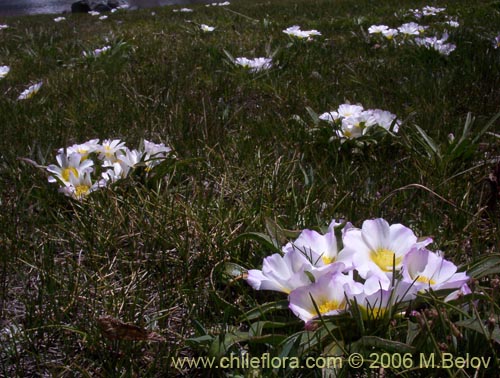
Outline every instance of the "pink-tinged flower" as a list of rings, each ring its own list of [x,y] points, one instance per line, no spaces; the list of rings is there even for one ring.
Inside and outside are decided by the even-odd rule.
[[[332,273],[321,276],[316,282],[309,285],[297,288],[290,293],[289,298],[289,307],[293,313],[306,323],[321,315],[321,316],[336,315],[346,310],[348,304],[346,296],[346,291],[353,293],[358,293],[362,292],[363,288],[362,284],[356,282],[349,276],[339,273]]]
[[[0,30],[7,29],[9,26],[6,24],[0,24]]]
[[[371,34],[380,34],[389,29],[389,27],[385,25],[373,25],[368,28],[368,32]]]
[[[335,232],[335,228],[343,225],[333,220],[329,226],[328,230],[325,234],[321,234],[313,230],[304,229],[294,242],[289,243],[282,249],[285,254],[293,250],[296,250],[303,254],[310,262],[313,266],[319,268],[336,262],[339,251],[339,242],[336,237]],[[352,225],[348,222],[342,230],[343,235]]]
[[[457,272],[457,266],[445,259],[439,254],[430,251],[425,248],[418,249],[414,248],[404,258],[402,271],[404,281],[409,282],[414,282],[415,287],[419,290],[427,290],[431,289],[435,291],[443,289],[458,289],[470,279],[465,272]]]
[[[420,248],[431,242],[431,238],[421,242],[417,242],[417,238],[412,230],[400,224],[389,225],[383,218],[364,221],[361,229],[352,228],[347,231],[343,239],[344,247],[339,254],[340,261],[347,261],[351,260],[353,266],[359,273],[362,278],[369,279],[376,282],[371,286],[373,290],[380,281],[381,289],[387,289],[390,282],[391,272],[400,270],[403,264],[403,258],[414,248]],[[372,292],[367,292],[367,294],[372,294]]]
[[[448,55],[456,49],[456,45],[450,43],[446,43],[448,38],[448,34],[444,34],[440,39],[436,37],[416,38],[415,42],[417,45],[425,47],[429,49],[433,49],[437,51],[443,55]]]
[[[299,287],[309,285],[312,281],[306,272],[310,272],[314,269],[310,261],[298,250],[293,249],[284,255],[277,253],[264,258],[262,270],[253,269],[248,271],[247,281],[255,290],[270,290],[283,292],[288,294],[293,290]]]
[[[98,57],[103,54],[111,50],[111,46],[108,45],[101,48],[96,49],[93,51],[87,52],[89,51],[83,51],[82,54],[84,57],[91,58],[93,57],[94,58]]]
[[[162,143],[158,144],[144,140],[144,159],[149,169],[157,165],[161,160],[166,158],[168,154],[170,154],[172,150],[171,148]]]
[[[379,286],[374,291],[372,287],[367,287],[366,281],[362,292],[353,294],[349,291],[346,293],[352,306],[357,305],[364,319],[375,319],[384,316],[385,313],[392,308],[404,302],[407,302],[415,298],[417,291],[410,282],[396,281],[394,286],[388,287],[384,289]]]
[[[93,161],[89,159],[84,160],[79,153],[72,153],[68,155],[64,152],[57,155],[56,158],[58,165],[52,164],[47,166],[47,170],[55,175],[53,176],[49,176],[48,181],[52,183],[59,182],[66,186],[71,185],[71,177],[77,179],[84,174],[92,172]]]
[[[25,90],[18,96],[18,100],[23,100],[32,98],[40,89],[43,83],[44,82],[39,82],[30,86]]]
[[[459,299],[464,296],[472,293],[471,289],[469,288],[467,284],[463,284],[460,288],[460,289],[454,291],[445,297],[444,301],[446,302]]]
[[[500,48],[500,34],[494,38],[493,41],[493,47],[496,49]]]

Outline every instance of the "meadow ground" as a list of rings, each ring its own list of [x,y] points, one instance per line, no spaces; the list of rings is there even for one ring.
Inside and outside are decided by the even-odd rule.
[[[0,19],[8,27],[0,30],[0,65],[11,68],[0,84],[0,376],[234,376],[369,376],[370,370],[344,368],[334,372],[317,369],[207,369],[173,366],[171,357],[222,356],[228,353],[304,357],[330,353],[334,345],[361,352],[427,354],[449,352],[456,356],[491,356],[489,367],[454,366],[436,371],[390,366],[375,370],[379,376],[493,376],[498,368],[499,321],[500,225],[499,175],[500,49],[495,39],[500,33],[500,2],[458,0],[429,4],[421,1],[317,0],[233,1],[227,6],[192,5],[193,12],[173,12],[181,6],[111,13],[106,20],[92,15],[68,15],[58,23],[51,14]],[[264,258],[306,228],[324,231],[333,219],[346,219],[358,227],[372,217],[406,225],[419,237],[432,236],[433,248],[470,275],[471,294],[451,305],[435,297],[422,298],[414,317],[391,317],[384,322],[342,319],[304,331],[304,323],[283,305],[284,294],[254,290],[239,276],[247,269],[261,269]],[[58,149],[93,139],[120,139],[136,149],[144,139],[172,147],[170,157],[149,172],[139,167],[126,177],[79,200],[58,193],[58,185],[47,181],[48,172],[39,166],[55,164]],[[346,103],[388,111],[397,116],[400,131],[391,133],[382,128],[359,139],[338,137],[347,130],[317,117]],[[447,32],[456,49],[447,55],[415,43],[415,36],[389,38],[367,32],[370,26],[384,24],[394,28],[411,21],[428,27],[422,34],[441,37]],[[234,64],[236,57],[271,57],[271,67],[255,72]],[[294,25],[322,33],[309,41],[288,36],[283,30]],[[410,10],[430,5],[446,8],[443,12],[418,18]],[[18,100],[21,91],[40,81],[41,89],[29,99]],[[111,48],[97,57],[91,53],[106,46]],[[202,31],[201,24],[215,27],[214,31]]]

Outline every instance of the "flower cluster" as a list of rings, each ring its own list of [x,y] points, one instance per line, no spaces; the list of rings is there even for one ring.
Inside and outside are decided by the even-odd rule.
[[[249,59],[245,57],[237,57],[234,61],[235,64],[243,67],[248,69],[252,72],[258,72],[264,70],[270,69],[272,66],[272,59],[270,58],[261,57],[252,59]]]
[[[447,9],[445,8],[438,8],[431,6],[425,6],[421,9],[410,9],[409,12],[414,15],[413,16],[417,18],[421,18],[424,16],[434,16],[445,11]]]
[[[142,150],[130,150],[120,139],[106,140],[99,144],[99,139],[93,139],[81,144],[75,144],[66,148],[59,149],[56,158],[57,164],[47,165],[46,170],[52,174],[47,180],[52,183],[60,183],[59,191],[70,197],[81,200],[89,194],[94,191],[116,181],[127,177],[131,171],[139,165],[144,166],[147,172],[157,165],[170,154],[171,148],[162,144],[157,144],[144,140]]]
[[[355,139],[367,134],[367,132],[375,127],[380,127],[393,132],[398,132],[400,122],[395,115],[387,111],[376,109],[369,109],[365,110],[362,105],[341,104],[336,111],[325,112],[319,116],[319,119],[326,121],[335,125],[337,137],[343,139]]]
[[[466,283],[469,278],[464,272],[457,272],[457,267],[450,261],[444,259],[442,253],[429,251],[426,247],[433,240],[429,238],[419,240],[411,229],[401,224],[389,224],[382,218],[364,221],[361,229],[354,227],[349,223],[339,223],[333,220],[326,233],[322,234],[312,230],[303,230],[296,240],[282,247],[282,252],[264,258],[262,270],[248,270],[247,281],[255,290],[273,290],[288,294],[289,306],[293,313],[307,323],[319,316],[334,315],[349,311],[355,306],[365,318],[379,318],[389,309],[415,299],[418,293],[448,289],[453,290],[444,300],[450,300],[471,292]]]
[[[111,46],[108,45],[104,46],[104,47],[96,49],[92,51],[83,51],[82,54],[84,57],[89,58],[95,58],[99,56],[104,53],[105,53],[111,49]]]
[[[209,4],[204,5],[207,7],[214,6],[226,6],[230,5],[230,2],[228,1],[224,1],[226,2],[222,2],[216,3],[216,2]]]
[[[440,38],[435,37],[416,38],[415,43],[419,46],[421,46],[438,51],[441,55],[448,55],[456,49],[456,45],[450,43],[446,43],[448,38],[448,34],[446,33]]]
[[[398,45],[408,42],[413,43],[418,46],[422,46],[429,49],[433,49],[443,55],[448,55],[456,49],[456,45],[451,43],[447,43],[448,35],[446,33],[440,38],[433,36],[422,38],[423,35],[429,27],[421,25],[415,22],[409,22],[403,24],[396,28],[391,28],[386,25],[371,25],[368,29],[369,34],[377,36],[382,36],[387,40],[393,41]],[[445,11],[445,8],[439,8],[426,6],[421,9],[410,9],[408,13],[419,19],[425,16],[433,16]],[[445,25],[456,28],[460,25],[457,20],[445,15],[446,20]]]
[[[296,25],[292,26],[287,28],[288,29],[283,30],[284,33],[289,35],[290,36],[300,39],[305,39],[309,41],[312,40],[313,35],[314,36],[320,36],[321,34],[319,31],[315,30],[310,30],[304,31],[300,29],[300,26]]]

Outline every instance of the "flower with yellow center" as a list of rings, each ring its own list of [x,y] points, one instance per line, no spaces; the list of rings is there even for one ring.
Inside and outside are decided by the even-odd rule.
[[[404,257],[402,275],[405,282],[413,284],[417,290],[425,290],[458,289],[467,282],[469,278],[465,272],[457,272],[457,266],[445,259],[440,254],[429,251],[425,248],[420,249],[413,249]]]
[[[64,151],[56,156],[56,158],[58,165],[52,164],[47,167],[47,170],[54,175],[48,177],[48,182],[58,182],[65,186],[70,185],[71,179],[73,176],[77,180],[83,173],[92,172],[93,170],[93,160],[83,160],[81,155],[75,152],[68,155]]]
[[[325,234],[321,234],[313,230],[306,229],[302,231],[298,238],[294,241],[289,243],[283,247],[283,252],[286,253],[294,249],[300,251],[310,261],[312,265],[319,268],[336,262],[339,249],[339,242],[336,237],[335,232],[335,228],[340,227],[343,223],[337,223],[334,219],[329,226],[328,230]],[[342,230],[343,234],[351,225],[349,222]]]
[[[289,307],[293,313],[307,323],[319,316],[325,316],[336,315],[346,310],[347,306],[346,292],[358,294],[362,292],[363,288],[362,284],[355,282],[351,276],[340,273],[330,273],[322,276],[313,283],[307,286],[300,287],[292,291],[289,296]]]
[[[40,89],[43,83],[41,81],[30,86],[25,90],[18,96],[18,100],[23,100],[32,98]]]
[[[429,238],[419,244],[417,238],[412,230],[400,224],[389,225],[384,219],[378,219],[368,220],[364,221],[361,229],[352,228],[347,231],[343,239],[344,249],[338,254],[341,261],[351,261],[353,266],[359,273],[361,277],[373,283],[369,286],[367,294],[369,295],[381,288],[388,289],[391,280],[392,272],[401,270],[403,258],[408,252],[414,248],[420,248],[431,242]]]
[[[86,172],[78,177],[71,175],[69,185],[60,188],[60,191],[66,195],[78,200],[82,200],[86,197],[92,192],[106,185],[105,181],[103,180],[93,183],[91,179],[90,172]]]

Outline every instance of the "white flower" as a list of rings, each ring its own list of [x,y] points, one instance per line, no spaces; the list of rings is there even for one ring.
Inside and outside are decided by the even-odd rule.
[[[99,139],[93,139],[81,144],[75,144],[65,149],[63,148],[59,149],[58,152],[60,154],[65,152],[68,156],[74,153],[77,153],[81,155],[83,160],[87,158],[89,154],[99,149]]]
[[[68,196],[72,197],[78,200],[82,200],[84,198],[89,194],[94,191],[106,185],[106,181],[102,180],[92,183],[89,171],[77,177],[70,175],[70,184],[59,189],[63,193]]]
[[[99,17],[99,20],[105,20],[109,17],[107,15],[103,15]]]
[[[125,143],[118,139],[113,140],[104,140],[102,144],[99,147],[97,151],[99,152],[99,159],[111,163],[117,162],[117,154],[126,149]]]
[[[144,160],[149,170],[150,169],[158,164],[161,160],[166,158],[169,153],[173,150],[164,144],[163,143],[157,144],[150,142],[144,139]]]
[[[83,56],[88,57],[97,57],[105,53],[111,49],[111,46],[108,45],[101,48],[95,49],[94,51],[90,52],[84,51],[82,52]]]
[[[359,293],[352,293],[348,290],[346,294],[349,300],[351,308],[355,306],[360,310],[363,319],[375,319],[384,317],[385,313],[400,304],[415,299],[417,291],[412,284],[402,281],[395,281],[393,286],[391,286],[385,289],[378,287],[374,289],[368,286],[366,282],[363,288],[363,291]]]
[[[0,79],[1,79],[5,78],[10,71],[10,67],[8,66],[0,66]]]
[[[215,30],[215,27],[209,26],[205,24],[201,24],[200,27],[202,31],[207,32],[211,32]]]
[[[306,39],[311,40],[313,36],[318,36],[322,34],[318,31],[313,29],[313,30],[302,31],[299,26],[295,25],[283,30],[284,33],[297,38],[302,39]]]
[[[451,19],[445,22],[445,23],[452,27],[457,28],[460,26],[459,22],[455,20]]]
[[[389,27],[385,25],[373,25],[368,28],[368,32],[371,34],[379,34],[389,29]]]
[[[370,296],[377,288],[388,289],[390,282],[390,277],[393,270],[397,271],[401,270],[403,259],[413,248],[420,248],[431,242],[431,238],[417,244],[417,238],[412,230],[400,224],[389,225],[383,218],[364,221],[361,229],[352,228],[347,231],[343,239],[344,247],[339,254],[340,261],[347,261],[351,260],[354,268],[359,272],[360,276],[370,282],[369,287],[370,290],[364,289]]]
[[[71,177],[77,179],[85,173],[89,173],[93,171],[93,161],[89,159],[83,159],[82,155],[76,152],[69,154],[62,152],[57,155],[56,158],[58,165],[52,164],[45,168],[56,176],[49,176],[48,181],[52,183],[56,182],[60,182],[64,185],[67,186],[71,184]]]
[[[234,63],[243,67],[247,68],[252,72],[256,72],[267,69],[270,69],[272,65],[272,59],[270,58],[258,57],[260,58],[249,59],[245,57],[239,57],[235,59]]]
[[[127,177],[131,169],[135,167],[139,163],[140,163],[145,153],[137,150],[131,150],[126,147],[124,152],[120,152],[117,156],[118,163],[121,165],[123,177]]]
[[[364,110],[363,106],[359,105],[344,104],[340,105],[338,109],[338,113],[339,117],[345,118],[353,116],[357,116],[361,114]]]
[[[283,252],[288,253],[293,250],[297,250],[307,257],[307,258],[314,267],[322,267],[333,263],[337,261],[339,250],[338,248],[339,244],[335,234],[335,228],[339,227],[341,224],[333,220],[329,226],[328,230],[325,234],[321,234],[313,230],[304,229],[295,241],[289,243],[283,247]],[[342,230],[343,235],[352,225],[348,222]]]
[[[340,118],[339,114],[335,111],[329,111],[331,112],[326,112],[320,115],[318,119],[332,123],[333,123]]]
[[[415,42],[417,45],[425,47],[429,49],[433,49],[437,51],[443,55],[448,55],[456,49],[456,45],[450,43],[446,43],[449,35],[445,33],[440,40],[436,37],[416,38]]]
[[[392,114],[391,112],[378,109],[375,109],[370,111],[370,119],[369,123],[378,125],[378,126],[382,127],[387,130],[391,130],[390,129],[394,122],[393,132],[398,132],[400,123],[397,119],[396,115]]]
[[[89,11],[88,14],[92,16],[96,16],[100,15],[100,12],[96,11]]]
[[[306,272],[310,272],[314,269],[311,263],[300,251],[294,249],[283,255],[277,253],[264,258],[262,270],[253,269],[248,271],[247,281],[255,290],[270,290],[283,292],[288,294],[293,290],[299,287],[309,285],[311,282],[310,278]]]
[[[193,12],[193,10],[189,8],[182,8],[178,9],[174,9],[173,12],[182,12],[186,13]]]
[[[386,38],[390,40],[392,40],[395,36],[399,34],[399,33],[397,29],[389,29],[382,31],[382,35]]]
[[[435,15],[442,12],[446,10],[446,8],[438,8],[430,6],[424,6],[422,9],[422,14],[425,16]]]
[[[413,22],[409,22],[411,23],[406,23],[398,27],[398,31],[402,34],[409,35],[419,35],[424,32],[425,28],[425,27]]]
[[[352,293],[361,293],[363,289],[362,284],[355,282],[350,276],[339,273],[330,273],[321,277],[312,284],[298,288],[292,291],[289,296],[289,307],[293,313],[306,323],[319,316],[323,316],[336,315],[346,310],[348,303],[346,297],[346,291]]]
[[[493,47],[496,49],[500,48],[500,35],[499,35],[495,37],[492,42],[493,42]]]
[[[418,290],[423,290],[458,289],[470,279],[464,272],[457,272],[457,266],[451,262],[446,260],[441,256],[424,248],[419,249],[414,248],[404,257],[403,266],[403,278],[406,282],[413,283]]]
[[[5,24],[0,24],[0,30],[2,30],[8,28],[9,26]]]
[[[55,19],[54,17],[54,22],[58,22],[56,23],[63,21],[67,19],[64,17],[56,17]]]
[[[39,82],[30,86],[25,90],[18,96],[18,100],[23,100],[32,98],[40,89],[43,83],[44,82]]]

